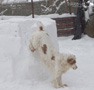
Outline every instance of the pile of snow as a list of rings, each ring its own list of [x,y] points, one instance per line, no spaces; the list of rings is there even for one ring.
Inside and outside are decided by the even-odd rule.
[[[41,66],[40,67],[38,63],[35,62],[39,61],[39,57],[34,57],[35,54],[36,56],[36,51],[34,54],[30,51],[28,45],[29,47],[29,41],[31,37],[32,31],[33,33],[36,29],[37,31],[37,24],[36,26],[37,21],[41,21],[44,24],[45,28],[45,29],[49,34],[54,45],[57,49],[58,51],[57,34],[56,25],[55,21],[52,20],[47,18],[30,19],[22,18],[11,18],[13,19],[1,20],[0,21],[0,79],[9,80],[16,78],[15,79],[19,78],[23,80],[24,79],[39,79],[40,77],[43,78],[42,75],[45,72],[38,73],[43,70],[42,69]],[[44,75],[44,80],[45,78],[46,75]]]
[[[40,15],[35,15],[35,18],[46,18],[44,17],[49,18],[60,18],[69,17],[73,17],[77,16],[73,14],[75,13],[69,14],[70,13],[65,13],[60,15],[58,14],[54,14],[42,15],[38,16]],[[30,16],[28,16],[28,18],[32,17],[32,15]]]
[[[6,16],[2,15],[1,17],[0,15],[0,20],[6,20],[14,18],[21,19],[22,17],[22,19],[26,17],[27,16]]]
[[[58,18],[71,17],[75,17],[77,15],[75,15],[72,13],[73,14],[65,13],[60,15],[58,14],[54,14],[42,15],[38,16],[40,15],[35,15],[35,18]],[[28,19],[32,18],[32,15],[28,16],[6,16],[2,15],[4,16],[0,16],[0,20],[5,20],[15,18],[19,18],[17,19],[22,18],[23,19],[24,18]]]

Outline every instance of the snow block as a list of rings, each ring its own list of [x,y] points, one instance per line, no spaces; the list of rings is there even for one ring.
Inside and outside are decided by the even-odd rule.
[[[38,29],[36,23],[38,22],[36,21],[40,21],[44,24],[45,28],[45,31],[48,32],[49,36],[50,36],[54,46],[57,50],[59,50],[58,46],[57,37],[57,32],[56,25],[55,21],[48,18],[37,18],[33,19],[29,18],[16,18],[12,19],[14,18],[6,20],[1,20],[0,23],[0,80],[1,78],[8,79],[14,78],[26,79],[40,79],[40,76],[42,79],[46,79],[44,78],[47,77],[47,76],[44,71],[42,66],[39,63],[39,58],[36,53],[37,52],[33,53],[29,50],[29,41],[31,37],[32,33],[33,32]]]

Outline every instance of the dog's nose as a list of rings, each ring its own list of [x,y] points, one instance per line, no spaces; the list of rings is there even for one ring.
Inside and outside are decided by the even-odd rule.
[[[76,66],[72,68],[74,69],[75,70],[79,67]]]

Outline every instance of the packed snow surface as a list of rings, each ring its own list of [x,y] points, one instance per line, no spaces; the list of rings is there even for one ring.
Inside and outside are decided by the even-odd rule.
[[[34,15],[35,18],[58,18],[71,17],[75,17],[77,15],[75,15],[72,13],[73,14],[65,13],[60,15],[58,14],[54,14],[42,15]],[[2,15],[4,16],[0,16],[0,20],[4,20],[14,18],[19,18],[17,19],[21,18],[25,18],[29,19],[32,18],[32,15],[28,16],[6,16]]]
[[[77,61],[78,70],[74,70],[70,69],[66,74],[62,75],[62,82],[68,84],[68,87],[57,89],[60,90],[93,90],[94,88],[94,39],[87,36],[88,35],[83,35],[83,37],[81,39],[77,40],[72,40],[73,36],[63,37],[58,37],[57,39],[56,22],[48,18],[40,18],[30,19],[29,17],[27,18],[9,18],[4,20],[0,20],[0,90],[57,90],[55,89],[54,89],[50,82],[51,76],[50,74],[40,62],[39,58],[36,52],[33,55],[32,51],[31,53],[28,47],[30,38],[33,31],[37,30],[36,22],[39,21],[40,21],[44,24],[45,28],[45,31],[49,33],[49,37],[50,36],[54,46],[58,51],[58,46],[61,53],[71,53],[75,55],[76,55]]]

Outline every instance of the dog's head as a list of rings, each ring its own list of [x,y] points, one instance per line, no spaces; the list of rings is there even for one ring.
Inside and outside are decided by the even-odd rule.
[[[76,68],[77,70],[76,59],[75,55],[70,55],[67,59],[67,63],[69,64],[71,68],[75,70]]]

